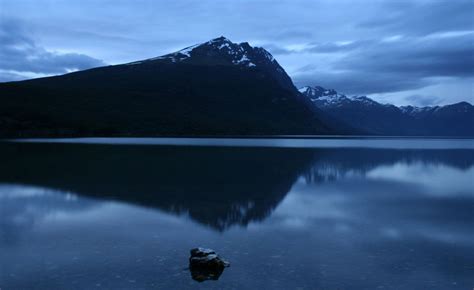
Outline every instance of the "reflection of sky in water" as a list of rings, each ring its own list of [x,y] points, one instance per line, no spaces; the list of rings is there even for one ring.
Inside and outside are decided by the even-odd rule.
[[[300,179],[294,186],[291,191],[272,215],[272,219],[266,224],[255,224],[250,228],[257,229],[268,226],[280,228],[285,227],[304,230],[309,226],[319,223],[332,224],[334,232],[365,231],[369,229],[373,235],[372,240],[389,238],[398,239],[410,236],[416,236],[443,241],[473,246],[474,232],[467,227],[462,231],[453,230],[451,222],[456,219],[457,211],[456,202],[471,201],[474,196],[473,180],[474,176],[473,166],[466,170],[455,169],[450,167],[425,165],[418,163],[408,165],[396,163],[393,167],[387,166],[378,167],[368,172],[365,177],[357,176],[348,176],[343,180],[332,181],[321,184],[308,184],[304,179]],[[453,209],[444,222],[437,216],[442,216]],[[412,215],[414,207],[419,214]],[[459,220],[459,226],[468,221]],[[428,201],[426,195],[434,198]]]
[[[272,213],[262,221],[254,220],[246,227],[236,225],[220,232],[193,219],[185,213],[178,214],[162,209],[145,208],[121,202],[86,198],[74,193],[17,184],[0,184],[0,287],[7,289],[35,288],[40,289],[147,289],[151,288],[166,289],[208,288],[219,289],[297,289],[470,289],[474,284],[474,231],[474,192],[473,181],[474,167],[461,168],[427,160],[422,161],[385,163],[364,168],[345,168],[326,162],[311,169],[321,178],[315,180],[302,175]],[[217,282],[198,284],[190,279],[190,275],[186,269],[189,249],[199,245],[214,248],[233,263]],[[245,215],[256,205],[246,200],[240,204],[238,213]]]
[[[465,170],[456,169],[445,165],[437,164],[424,164],[419,162],[414,164],[399,163],[389,166],[381,166],[367,173],[367,178],[372,179],[377,179],[394,180],[406,183],[410,183],[414,186],[420,186],[424,187],[423,193],[437,196],[445,194],[467,195],[474,197],[474,165]]]

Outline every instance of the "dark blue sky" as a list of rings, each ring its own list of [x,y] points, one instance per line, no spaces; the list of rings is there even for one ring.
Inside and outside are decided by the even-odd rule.
[[[126,1],[122,0],[0,0],[0,82],[62,73],[107,64],[116,64],[161,55],[223,35],[235,42],[247,41],[256,46],[263,46],[273,54],[290,75],[297,86],[320,85],[351,95],[368,95],[382,102],[419,105],[444,104],[464,100],[474,103],[474,0],[413,0],[409,1],[331,0],[316,1],[290,0],[224,0],[163,0],[159,1],[143,0]]]

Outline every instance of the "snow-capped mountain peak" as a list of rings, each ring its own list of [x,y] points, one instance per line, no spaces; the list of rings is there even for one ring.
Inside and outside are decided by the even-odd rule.
[[[354,101],[359,102],[366,105],[383,105],[377,102],[372,99],[371,99],[366,96],[354,96],[349,98]]]
[[[430,106],[420,107],[408,105],[409,106],[402,106],[398,107],[399,109],[403,114],[416,117],[421,115],[435,113],[444,107],[440,106]]]
[[[329,89],[329,90],[319,86],[315,86],[313,87],[309,86],[305,86],[305,87],[299,89],[300,92],[310,97],[317,98],[317,97],[326,96],[330,96],[337,95],[337,93],[335,90],[331,89]]]
[[[174,63],[182,62],[185,63],[201,63],[218,64],[223,65],[228,64],[237,65],[245,67],[255,67],[258,65],[266,64],[279,65],[271,54],[261,47],[252,47],[247,42],[239,43],[234,43],[225,37],[222,36],[203,43],[187,47],[181,50],[165,55],[128,64],[133,65],[140,64],[144,62],[155,61],[166,61]]]
[[[318,86],[310,87],[312,86],[306,86],[299,89],[299,92],[306,96],[310,98],[310,100],[318,106],[333,106],[338,105],[345,102],[350,101],[345,95],[339,94],[335,90],[331,89],[326,89],[322,87]]]
[[[338,107],[350,104],[361,106],[392,106],[388,104],[382,104],[375,101],[371,99],[366,96],[348,96],[339,93],[333,89],[327,89],[320,86],[306,86],[299,89],[299,92],[308,97],[316,106],[321,107]]]
[[[314,105],[322,109],[332,110],[347,109],[352,109],[360,111],[374,111],[396,113],[406,116],[418,118],[430,114],[437,114],[446,111],[455,112],[459,114],[466,114],[474,110],[472,105],[467,102],[462,102],[455,104],[444,106],[430,106],[420,107],[408,105],[409,106],[396,106],[392,104],[382,104],[366,96],[354,96],[348,97],[333,90],[329,90],[319,86],[309,87],[311,86],[306,86],[299,89],[299,92],[310,99]]]
[[[332,90],[327,90],[319,86],[307,87],[299,89],[300,93],[305,96],[319,109],[342,122],[360,129],[368,134],[396,136],[474,136],[474,129],[471,124],[474,124],[474,106],[467,102],[461,102],[448,105],[428,106],[421,107],[413,106],[398,106],[387,103],[380,103],[366,96],[355,96],[347,97]]]
[[[264,71],[286,89],[296,91],[291,79],[270,53],[263,48],[259,47],[252,47],[248,42],[235,43],[222,36],[203,43],[187,47],[181,50],[168,54],[162,56],[125,64],[130,66],[137,65],[147,65],[171,63],[174,64],[185,64],[209,66],[219,65],[222,66],[234,66],[243,69],[257,70]]]

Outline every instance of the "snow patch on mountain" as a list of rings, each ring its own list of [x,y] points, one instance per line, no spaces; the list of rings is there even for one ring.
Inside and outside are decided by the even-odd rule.
[[[382,104],[375,101],[371,99],[366,96],[347,96],[343,94],[340,94],[336,91],[332,89],[326,89],[322,87],[318,86],[312,87],[306,86],[299,89],[299,92],[308,97],[319,107],[329,107],[340,106],[350,104],[354,104],[366,106],[393,106],[390,104]]]
[[[194,45],[192,46],[191,46],[179,51],[179,52],[176,53],[181,54],[182,54],[186,56],[186,57],[190,57],[191,56],[190,54],[193,49],[199,46],[200,45]]]
[[[248,54],[243,54],[240,59],[231,61],[235,64],[242,64],[250,67],[252,66],[256,66],[255,64],[251,62],[247,55]]]
[[[412,116],[428,112],[435,112],[441,108],[438,106],[434,106],[418,107],[409,105],[407,106],[400,106],[399,108],[402,112],[403,113],[408,115],[412,115]]]
[[[334,90],[329,90],[319,86],[312,87],[306,86],[307,87],[299,88],[299,92],[306,96],[310,98],[310,100],[318,106],[318,107],[323,106],[336,106],[344,103],[350,101],[348,97],[344,95],[338,93]]]
[[[267,51],[263,48],[259,47],[252,47],[247,43],[234,43],[224,37],[219,37],[203,43],[191,46],[170,54],[135,62],[129,63],[126,65],[135,65],[150,61],[162,60],[163,61],[170,61],[174,63],[179,62],[187,61],[191,59],[196,55],[200,56],[204,55],[211,58],[219,57],[228,59],[231,64],[248,67],[255,67],[263,63],[273,64],[276,68],[278,72],[282,73],[283,71],[279,66],[274,57]]]

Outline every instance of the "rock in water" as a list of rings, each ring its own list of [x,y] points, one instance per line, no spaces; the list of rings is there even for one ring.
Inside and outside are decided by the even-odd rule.
[[[230,266],[230,263],[220,258],[218,254],[214,250],[203,248],[195,248],[190,251],[189,266],[191,273],[193,279],[200,282],[208,280],[217,280],[223,272],[224,268]]]

